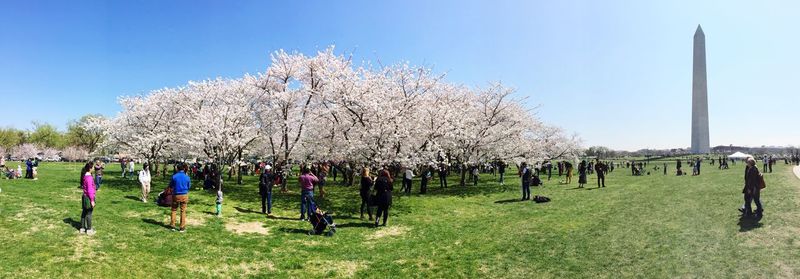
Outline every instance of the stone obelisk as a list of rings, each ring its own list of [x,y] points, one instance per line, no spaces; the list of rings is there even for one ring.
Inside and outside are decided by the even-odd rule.
[[[699,24],[694,35],[693,58],[693,72],[692,95],[692,123],[691,152],[697,154],[704,154],[710,152],[708,107],[705,44],[705,35]]]

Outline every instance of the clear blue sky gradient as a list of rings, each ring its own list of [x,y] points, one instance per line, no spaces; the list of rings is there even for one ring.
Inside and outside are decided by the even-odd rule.
[[[353,53],[356,59],[378,61],[387,64],[404,61],[433,67],[455,82],[470,85],[484,85],[493,80],[518,88],[518,97],[526,97],[529,107],[539,106],[538,115],[547,122],[579,134],[587,145],[602,145],[620,149],[688,147],[690,143],[692,40],[697,24],[701,24],[706,34],[711,145],[800,145],[798,81],[800,77],[799,1],[251,1],[19,1],[0,4],[0,125],[30,129],[32,121],[48,122],[63,128],[68,120],[90,112],[112,116],[118,111],[117,96],[140,94],[159,88],[182,85],[188,81],[222,76],[232,78],[266,69],[270,53],[278,49],[295,50],[309,54],[334,44],[339,52]]]

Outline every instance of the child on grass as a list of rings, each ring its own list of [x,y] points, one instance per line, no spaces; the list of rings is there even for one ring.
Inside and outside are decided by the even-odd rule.
[[[223,196],[222,187],[221,184],[218,188],[216,200],[216,214],[218,217],[221,216],[222,208]]]

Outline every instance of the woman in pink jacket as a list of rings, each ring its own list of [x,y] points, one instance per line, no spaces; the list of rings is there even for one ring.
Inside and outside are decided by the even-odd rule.
[[[85,233],[88,235],[94,235],[95,231],[92,227],[92,215],[95,204],[95,199],[96,189],[94,183],[94,179],[92,175],[93,165],[92,163],[87,163],[83,168],[81,174],[81,185],[83,190],[82,201],[81,226],[80,233]]]

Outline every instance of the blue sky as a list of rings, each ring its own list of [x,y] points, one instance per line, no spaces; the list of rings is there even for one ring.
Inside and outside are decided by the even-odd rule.
[[[139,94],[155,89],[218,76],[233,77],[264,70],[268,65],[270,52],[281,49],[310,53],[334,44],[339,52],[353,53],[356,59],[393,63],[403,61],[431,66],[437,71],[447,73],[450,81],[471,85],[484,85],[495,80],[516,88],[544,121],[580,135],[587,145],[602,145],[620,149],[687,147],[690,143],[692,38],[698,23],[706,32],[711,145],[800,145],[798,80],[800,76],[800,39],[796,30],[800,25],[800,2],[794,1],[284,1],[22,1],[0,3],[0,125],[30,129],[32,121],[48,122],[63,128],[67,121],[88,113],[115,114],[119,109],[116,96]]]

